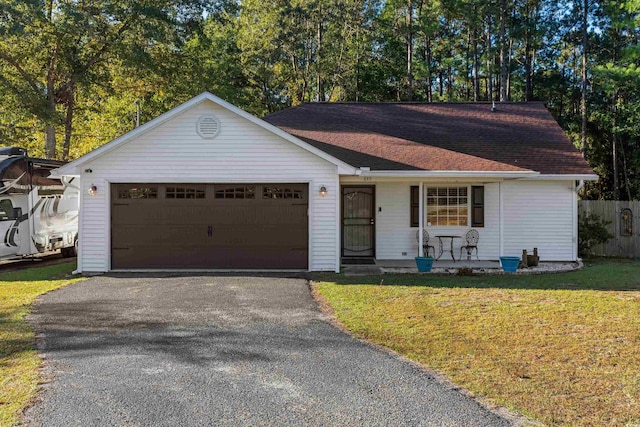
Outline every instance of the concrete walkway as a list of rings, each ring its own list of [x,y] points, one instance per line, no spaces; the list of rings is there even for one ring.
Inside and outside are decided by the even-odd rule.
[[[27,423],[32,426],[221,426],[285,426],[289,425],[358,426],[501,426],[510,424],[475,401],[436,381],[430,374],[392,355],[356,340],[332,326],[318,309],[304,279],[225,277],[131,277],[95,277],[43,296],[31,320],[43,338],[41,346],[46,358],[46,373],[53,379],[45,388],[38,403],[27,412]]]

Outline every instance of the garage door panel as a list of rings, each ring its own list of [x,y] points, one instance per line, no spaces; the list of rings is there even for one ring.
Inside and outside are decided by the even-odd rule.
[[[190,245],[209,245],[211,242],[208,233],[207,225],[161,225],[145,224],[143,225],[121,225],[112,229],[112,240],[114,243],[114,247],[129,247],[143,244],[164,245],[178,245],[185,241]]]
[[[307,253],[306,248],[284,248],[277,246],[248,246],[241,248],[234,246],[221,246],[216,248],[191,246],[150,246],[137,246],[129,249],[113,251],[112,263],[119,269],[182,269],[186,268],[199,269],[226,269],[230,268],[245,269],[269,269],[280,268],[285,269],[300,268],[306,268],[307,262]]]
[[[306,226],[307,222],[307,206],[288,206],[283,203],[281,207],[266,206],[260,203],[255,203],[252,205],[246,206],[220,207],[210,214],[209,220],[212,225],[222,225],[229,226],[249,224],[262,225],[280,225],[301,224]]]
[[[308,245],[307,184],[199,184],[200,197],[189,199],[165,198],[174,195],[177,184],[113,184],[112,217],[112,269],[119,269],[174,269],[187,268],[206,269],[210,268],[261,269],[277,268],[282,269],[306,269],[308,264]],[[224,198],[215,198],[221,188],[225,190]],[[233,198],[239,194],[250,194],[252,198]]]
[[[180,224],[184,223],[195,224],[208,224],[210,221],[212,206],[193,206],[177,207],[161,203],[140,202],[134,203],[114,205],[112,212],[112,225],[147,224]]]
[[[127,248],[141,244],[142,237],[145,244],[174,246],[183,242],[188,242],[187,246],[196,245],[243,245],[284,247],[297,245],[306,247],[307,227],[291,225],[284,233],[281,225],[239,225],[232,228],[220,226],[211,226],[211,235],[210,237],[208,225],[146,225],[142,227],[138,225],[122,225],[113,229],[112,238],[115,247],[123,247]]]
[[[241,225],[233,228],[223,227],[213,228],[213,245],[242,245],[265,246],[276,246],[280,247],[293,246],[307,246],[307,228],[293,225],[284,230],[281,225]]]

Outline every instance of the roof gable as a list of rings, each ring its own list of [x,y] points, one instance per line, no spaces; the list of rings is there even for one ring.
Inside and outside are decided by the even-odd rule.
[[[265,120],[345,161],[355,166],[367,166],[374,170],[391,170],[395,169],[433,171],[474,171],[511,172],[528,171],[551,175],[558,174],[577,175],[594,173],[541,102],[500,103],[494,112],[490,103],[319,103],[307,104],[269,115]],[[369,164],[371,156],[387,160],[387,164],[380,162]]]
[[[139,127],[125,134],[57,169],[57,175],[77,175],[81,166],[91,161],[95,160],[108,153],[165,123],[175,117],[193,108],[203,102],[209,101],[232,112],[303,149],[337,166],[341,173],[352,173],[356,170],[350,165],[326,152],[264,121],[208,92],[203,93],[168,111]]]

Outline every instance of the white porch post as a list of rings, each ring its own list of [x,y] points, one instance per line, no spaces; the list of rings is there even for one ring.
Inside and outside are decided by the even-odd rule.
[[[418,234],[419,252],[419,256],[422,257],[424,256],[423,245],[423,240],[424,218],[424,203],[423,184],[422,180],[419,184],[419,223]]]

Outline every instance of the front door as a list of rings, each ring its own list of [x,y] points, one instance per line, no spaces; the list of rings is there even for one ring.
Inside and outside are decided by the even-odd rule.
[[[371,186],[342,186],[342,256],[347,257],[375,257],[375,214],[375,187]]]

